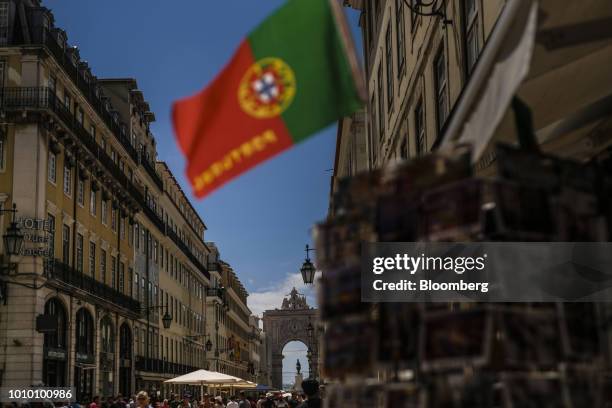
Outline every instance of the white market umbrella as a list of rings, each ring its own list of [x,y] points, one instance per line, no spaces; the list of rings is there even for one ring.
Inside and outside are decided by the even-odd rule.
[[[176,384],[200,385],[201,389],[201,395],[203,395],[203,387],[211,385],[216,386],[226,384],[232,384],[245,382],[243,379],[222,373],[202,369],[165,381],[165,383]]]
[[[232,384],[233,383],[245,382],[240,378],[217,372],[202,369],[165,381],[165,383],[178,384],[205,385]]]

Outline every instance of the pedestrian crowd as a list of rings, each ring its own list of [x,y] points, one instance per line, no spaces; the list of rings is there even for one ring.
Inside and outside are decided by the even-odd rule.
[[[245,392],[240,392],[236,395],[228,397],[222,396],[211,396],[206,393],[200,401],[192,398],[190,394],[184,394],[181,399],[178,394],[172,394],[169,399],[150,398],[146,391],[142,391],[130,398],[125,398],[121,395],[114,397],[102,398],[98,396],[94,396],[89,403],[83,404],[77,402],[71,403],[55,402],[55,408],[322,408],[322,402],[319,391],[319,383],[315,380],[307,379],[302,382],[303,393],[290,392],[284,394],[280,391],[260,394],[258,398],[247,396]],[[47,408],[47,404],[41,403],[36,404],[30,403],[27,408]],[[11,404],[9,408],[19,408],[18,404]],[[24,408],[22,403],[20,408]]]

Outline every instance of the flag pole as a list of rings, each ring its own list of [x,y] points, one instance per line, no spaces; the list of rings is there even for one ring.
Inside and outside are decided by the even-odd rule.
[[[364,74],[357,57],[355,44],[345,15],[340,4],[339,0],[327,0],[329,1],[333,16],[343,45],[344,45],[350,68],[357,91],[359,97],[364,104],[367,100],[367,94],[365,85]]]

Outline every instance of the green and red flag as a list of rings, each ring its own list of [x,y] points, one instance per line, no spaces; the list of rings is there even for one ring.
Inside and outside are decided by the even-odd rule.
[[[178,142],[187,159],[187,175],[197,197],[202,197],[235,177],[306,138],[342,117],[350,114],[360,108],[363,102],[363,80],[352,45],[343,12],[337,0],[290,0],[270,16],[243,41],[229,63],[210,85],[195,95],[175,102],[173,109],[173,120]]]

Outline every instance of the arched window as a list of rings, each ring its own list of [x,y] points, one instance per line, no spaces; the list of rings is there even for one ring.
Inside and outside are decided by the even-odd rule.
[[[89,311],[82,307],[77,313],[76,318],[76,352],[80,354],[86,354],[93,355],[94,349],[94,326],[93,319]]]
[[[111,319],[106,315],[101,321],[100,326],[101,334],[100,332],[101,338],[101,352],[114,353],[114,332],[113,325]]]
[[[57,322],[57,329],[55,332],[45,333],[44,338],[44,347],[65,349],[67,345],[66,337],[67,333],[67,317],[65,309],[60,300],[56,298],[51,298],[45,305],[44,314],[48,316],[54,316]]]
[[[128,325],[124,323],[121,325],[120,332],[120,355],[122,359],[131,359],[131,354],[132,340],[131,331]]]

